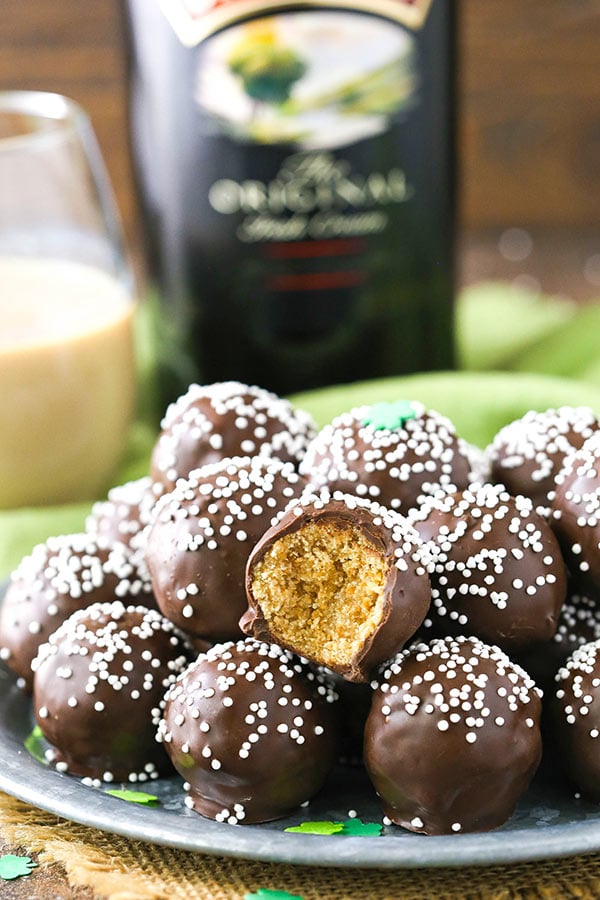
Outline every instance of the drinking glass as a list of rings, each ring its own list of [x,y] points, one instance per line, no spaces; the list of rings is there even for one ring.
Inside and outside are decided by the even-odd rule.
[[[56,93],[0,91],[0,508],[53,504],[95,498],[107,489],[124,449],[133,412],[135,389],[133,321],[136,306],[134,284],[109,180],[89,118],[78,104]]]

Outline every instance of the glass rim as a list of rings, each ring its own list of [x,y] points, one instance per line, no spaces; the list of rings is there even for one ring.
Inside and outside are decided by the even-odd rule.
[[[57,127],[48,129],[34,129],[17,133],[4,137],[0,136],[0,151],[18,149],[24,145],[31,146],[44,143],[59,136],[80,132],[90,126],[90,119],[81,105],[70,97],[54,92],[27,90],[0,90],[0,119],[6,114],[22,114],[40,122],[55,123]]]

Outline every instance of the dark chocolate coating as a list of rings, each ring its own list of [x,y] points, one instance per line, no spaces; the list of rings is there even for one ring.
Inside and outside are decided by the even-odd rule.
[[[558,757],[568,778],[591,800],[600,803],[600,640],[578,647],[557,674],[552,706],[552,736],[558,750]]]
[[[127,603],[141,603],[148,606],[155,605],[146,565],[140,567],[128,547],[122,544],[113,545],[105,538],[84,534],[74,534],[51,538],[35,547],[30,555],[25,557],[13,573],[0,612],[0,656],[19,677],[21,685],[29,691],[32,685],[31,663],[39,648],[70,614],[95,602],[110,602],[118,598]]]
[[[558,543],[547,521],[535,512],[528,497],[511,497],[502,485],[474,485],[471,489],[436,499],[424,505],[415,520],[415,526],[425,542],[433,563],[431,616],[436,630],[449,634],[475,634],[483,640],[511,650],[550,640],[556,631],[558,618],[567,590],[566,571]]]
[[[534,507],[549,508],[555,489],[555,481],[566,456],[580,447],[589,436],[600,427],[600,422],[589,407],[562,407],[541,412],[529,411],[522,417],[505,426],[499,431],[486,451],[491,467],[491,477],[493,481],[504,484],[510,494],[527,496],[533,501]]]
[[[374,407],[358,407],[337,417],[320,431],[309,446],[299,469],[316,489],[327,487],[331,492],[338,491],[372,499],[391,509],[405,513],[419,503],[421,498],[439,489],[456,490],[468,486],[473,462],[473,450],[458,438],[450,421],[433,410],[426,411],[422,404],[415,401],[411,403],[416,415],[397,428],[377,428],[371,424],[364,424]]]
[[[363,742],[365,725],[370,711],[373,689],[371,684],[366,682],[358,683],[351,682],[339,675],[328,670],[323,670],[328,678],[332,679],[333,687],[339,698],[340,741],[339,754],[339,760],[340,764],[351,766],[362,766]]]
[[[168,491],[174,487],[178,478],[186,478],[194,469],[235,456],[270,456],[298,464],[316,430],[313,420],[305,411],[296,409],[287,401],[261,388],[233,382],[224,382],[208,385],[192,384],[184,394],[168,407],[162,422],[162,430],[153,451],[151,465],[151,477]]]
[[[272,820],[287,815],[319,792],[335,760],[337,745],[336,719],[333,704],[337,698],[323,677],[312,672],[305,662],[278,647],[247,639],[214,646],[187,669],[168,692],[165,712],[158,733],[175,767],[186,781],[186,805],[206,817],[235,824],[248,824]]]
[[[35,661],[33,704],[37,722],[45,738],[54,747],[49,760],[61,771],[105,781],[146,781],[170,769],[168,758],[154,737],[166,691],[189,661],[189,648],[183,639],[159,612],[141,607],[125,607],[120,601],[109,604],[96,604],[71,615],[40,649]]]
[[[151,518],[152,510],[160,494],[160,490],[155,492],[151,478],[147,476],[142,478],[111,488],[106,499],[93,504],[90,514],[86,520],[86,532],[105,539],[112,544],[118,542],[125,544],[135,551],[143,553],[145,542],[143,533]]]
[[[365,730],[364,761],[375,789],[381,797],[384,813],[392,822],[412,831],[435,835],[493,830],[508,820],[539,765],[542,749],[540,729],[541,699],[533,681],[499,649],[472,638],[460,637],[435,640],[403,652],[388,664],[378,680]]]
[[[301,492],[306,482],[290,464],[274,459],[255,457],[231,459],[197,470],[157,502],[148,535],[146,557],[158,605],[164,614],[187,634],[216,642],[240,637],[239,619],[246,607],[244,583],[245,566],[252,547],[269,526],[276,513]]]
[[[289,506],[277,523],[266,532],[253,550],[248,561],[246,579],[248,609],[240,621],[242,629],[260,640],[277,643],[341,675],[350,681],[361,682],[368,681],[374,668],[402,648],[423,621],[432,599],[429,577],[420,555],[421,543],[417,534],[404,517],[373,502],[338,493],[331,497],[325,492],[320,496],[307,492],[303,497]],[[364,640],[351,659],[336,664],[318,652],[313,652],[301,641],[292,645],[275,627],[256,598],[254,588],[254,574],[257,565],[281,538],[315,524],[330,524],[342,530],[353,529],[362,535],[384,561],[386,570],[381,617],[377,626]],[[308,615],[305,634],[312,631],[313,617]],[[335,566],[335,548],[331,547],[330,556]],[[335,642],[335,634],[327,634],[327,640]]]
[[[566,459],[557,483],[555,498],[552,505],[551,523],[560,543],[563,554],[573,581],[582,591],[591,593],[596,599],[600,597],[600,433],[596,433],[586,441],[582,448]]]
[[[550,641],[536,644],[515,655],[515,660],[532,676],[536,683],[544,692],[544,702],[548,693],[553,693],[555,676],[560,668],[565,665],[568,658],[576,649],[584,644],[600,639],[600,610],[596,600],[585,595],[571,594],[561,609],[556,633]]]

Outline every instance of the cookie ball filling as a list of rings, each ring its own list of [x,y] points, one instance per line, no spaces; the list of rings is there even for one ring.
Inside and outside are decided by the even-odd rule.
[[[374,546],[357,528],[339,526],[330,521],[318,521],[279,539],[256,565],[253,574],[253,593],[270,625],[287,644],[299,646],[310,656],[319,655],[324,665],[333,668],[347,665],[382,623],[385,606],[384,592],[389,566]]]
[[[240,620],[242,630],[258,639],[279,644],[354,682],[368,681],[373,668],[399,650],[415,632],[425,617],[431,600],[431,586],[418,534],[403,516],[376,503],[339,492],[315,494],[309,490],[289,506],[253,549],[246,568],[247,611]]]

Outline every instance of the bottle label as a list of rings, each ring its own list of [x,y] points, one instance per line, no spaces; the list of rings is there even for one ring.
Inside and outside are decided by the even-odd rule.
[[[420,103],[422,61],[419,44],[432,0],[346,0],[326,4],[256,0],[159,0],[193,59],[191,84],[194,104],[199,115],[197,126],[205,145],[214,141],[209,163],[202,170],[204,220],[244,248],[237,268],[248,284],[258,250],[266,255],[260,272],[267,273],[266,290],[279,292],[350,288],[363,283],[374,264],[366,262],[373,241],[396,230],[419,189],[409,160],[396,150],[396,133],[411,128]]]
[[[353,171],[351,163],[328,152],[294,154],[286,158],[280,169],[268,183],[256,180],[238,181],[228,178],[216,180],[210,187],[208,198],[211,209],[218,214],[231,217],[239,222],[236,230],[237,238],[245,244],[268,242],[285,242],[311,239],[321,241],[333,238],[351,238],[383,232],[388,222],[387,207],[410,200],[412,190],[402,169],[395,167],[385,172],[372,171],[366,177]]]
[[[233,24],[275,11],[279,12],[292,8],[314,8],[320,4],[313,2],[298,2],[298,0],[158,0],[160,5],[182,43],[189,47],[194,46],[218,31]],[[396,21],[411,29],[418,29],[422,27],[427,17],[432,0],[338,0],[326,4],[328,8],[333,9],[367,13]]]
[[[445,114],[450,93],[449,5],[431,0],[289,0],[157,0],[168,20],[168,46],[178,60],[169,83],[160,85],[160,96],[173,97],[161,123],[173,150],[163,156],[163,177],[179,203],[166,205],[162,223],[179,242],[165,280],[165,296],[184,297],[181,337],[201,361],[203,376],[218,380],[234,371],[243,381],[272,384],[284,393],[303,387],[448,364],[448,315],[434,335],[434,325],[451,304],[450,116]]]
[[[193,99],[202,114],[204,132],[222,133],[241,144],[290,146],[302,150],[331,150],[374,137],[388,130],[392,121],[406,120],[417,100],[418,47],[415,33],[382,17],[329,9],[323,10],[296,10],[271,14],[235,23],[213,35],[198,47]]]

